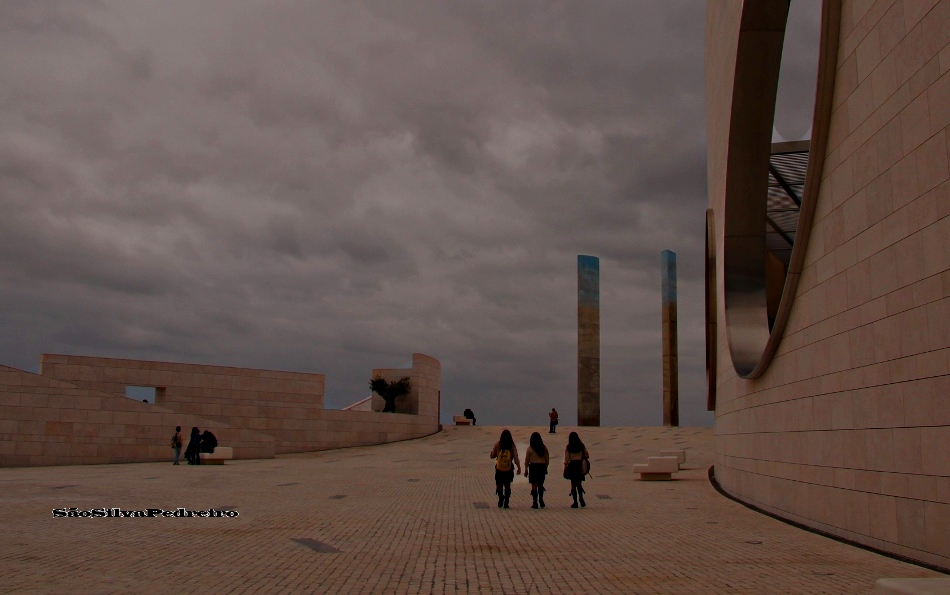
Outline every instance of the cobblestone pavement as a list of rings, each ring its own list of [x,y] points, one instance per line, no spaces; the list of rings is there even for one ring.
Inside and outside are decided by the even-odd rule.
[[[744,508],[716,493],[706,478],[712,459],[712,430],[693,428],[583,428],[580,433],[591,453],[593,477],[586,482],[588,508],[569,509],[568,483],[560,477],[560,463],[569,427],[551,437],[545,428],[512,428],[522,457],[531,431],[540,430],[553,456],[545,510],[531,510],[528,482],[521,476],[513,486],[512,509],[497,509],[489,451],[500,427],[450,427],[436,435],[415,441],[200,467],[155,464],[0,469],[0,592],[112,592],[541,593],[870,593],[877,578],[930,576],[934,573],[806,532]],[[52,518],[53,507],[201,509],[227,506],[239,511],[238,518]],[[687,466],[673,482],[640,482],[629,468],[662,448],[687,448]],[[311,540],[317,551],[294,539]]]

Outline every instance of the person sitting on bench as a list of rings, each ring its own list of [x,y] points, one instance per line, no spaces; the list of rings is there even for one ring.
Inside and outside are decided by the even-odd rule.
[[[200,445],[200,453],[213,453],[218,444],[215,435],[208,430],[206,430],[201,434]]]
[[[472,426],[476,426],[476,420],[474,414],[472,410],[468,408],[464,410],[463,415],[466,418],[471,420],[472,422]]]

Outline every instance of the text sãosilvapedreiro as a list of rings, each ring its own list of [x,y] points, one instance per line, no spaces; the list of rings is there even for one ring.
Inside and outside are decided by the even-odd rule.
[[[152,518],[159,517],[170,518],[174,517],[221,518],[233,518],[239,516],[239,512],[232,510],[219,510],[215,509],[201,510],[187,510],[183,508],[178,508],[174,510],[168,510],[153,508],[142,510],[123,510],[119,508],[98,508],[81,510],[75,507],[53,509],[51,514],[55,517],[84,518]]]

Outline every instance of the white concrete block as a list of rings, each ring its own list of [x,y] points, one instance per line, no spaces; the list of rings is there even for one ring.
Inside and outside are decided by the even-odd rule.
[[[224,464],[224,460],[231,460],[233,457],[233,447],[219,447],[221,446],[215,448],[213,453],[200,453],[200,459],[203,464]]]
[[[874,595],[950,595],[950,577],[941,577],[939,578],[882,578],[877,580],[874,591]]]
[[[655,473],[671,473],[679,471],[679,461],[677,457],[673,456],[660,456],[658,457],[648,457],[647,462],[649,467],[648,472]]]
[[[679,465],[684,464],[686,459],[686,454],[685,450],[661,450],[660,453],[661,456],[673,456],[677,457]]]

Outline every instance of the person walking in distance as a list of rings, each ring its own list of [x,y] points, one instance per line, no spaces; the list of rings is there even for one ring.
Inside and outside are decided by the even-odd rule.
[[[179,465],[179,461],[181,450],[182,444],[181,427],[177,425],[171,442],[171,446],[174,452],[174,456],[173,465]]]
[[[570,494],[574,501],[570,508],[578,508],[578,500],[581,507],[586,507],[586,503],[583,497],[584,493],[582,483],[587,472],[585,468],[586,462],[589,458],[589,454],[584,444],[580,439],[576,432],[571,432],[565,452],[564,461],[564,478],[571,480],[571,490]]]
[[[544,483],[548,468],[549,462],[549,452],[542,440],[540,433],[534,432],[530,436],[529,446],[524,459],[525,475],[528,477],[532,487],[531,493],[533,502],[532,508],[536,510],[539,506],[544,509],[545,505],[543,498],[544,488]]]
[[[558,420],[559,418],[558,413],[555,408],[552,408],[551,412],[549,413],[550,425],[549,433],[556,433],[556,427],[558,424]]]
[[[489,457],[496,460],[495,468],[496,493],[498,497],[498,507],[509,508],[509,501],[511,493],[511,483],[514,477],[513,465],[518,466],[518,473],[521,474],[521,468],[516,447],[509,430],[505,429],[501,434],[499,441],[495,443]]]

